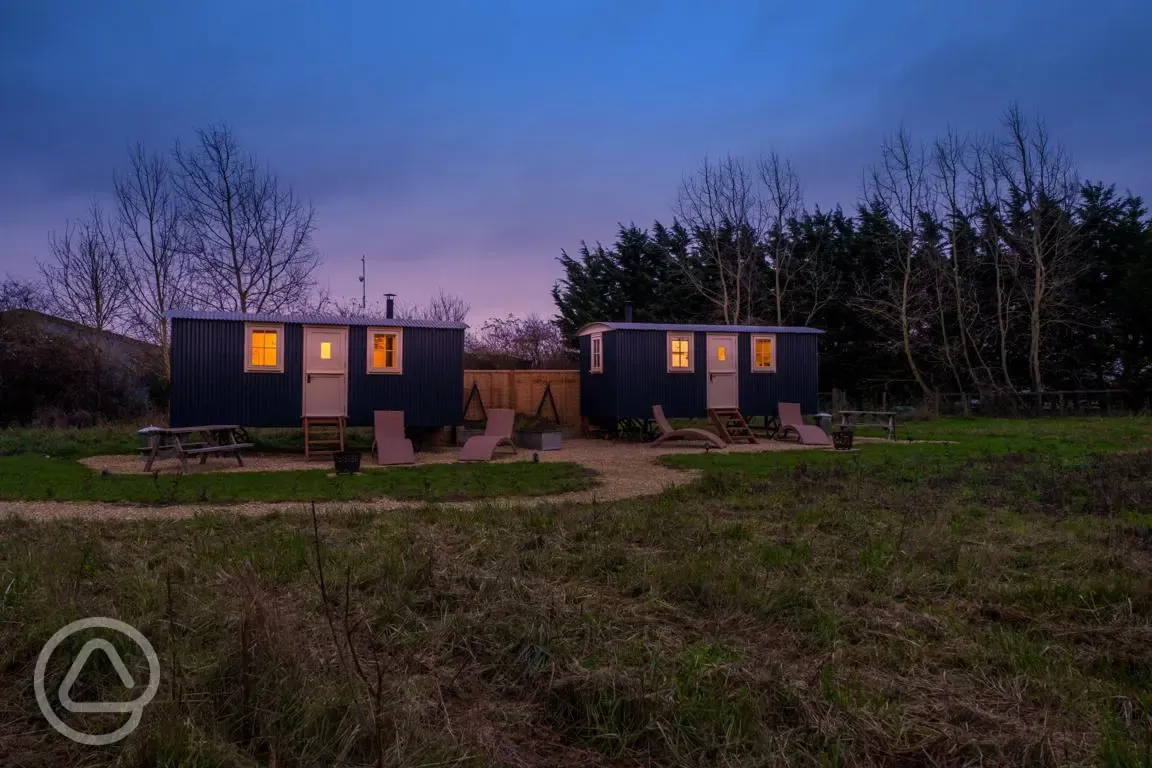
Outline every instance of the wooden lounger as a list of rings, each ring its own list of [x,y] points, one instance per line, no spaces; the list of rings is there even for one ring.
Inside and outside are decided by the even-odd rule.
[[[800,443],[811,445],[832,445],[832,440],[819,426],[805,425],[801,412],[800,405],[796,403],[778,402],[778,410],[779,430],[775,433],[777,437],[782,438],[786,436],[788,432],[795,432]]]
[[[512,439],[515,422],[515,411],[510,409],[490,409],[487,413],[487,420],[484,434],[470,438],[460,451],[458,461],[464,462],[471,461],[487,461],[492,459],[497,449],[502,446],[510,447],[513,453],[518,453]]]
[[[650,445],[656,447],[666,441],[671,440],[685,440],[704,441],[718,448],[724,448],[728,445],[717,435],[707,430],[692,428],[673,429],[665,416],[661,405],[653,405],[653,416],[660,434]]]
[[[403,411],[374,411],[374,439],[373,450],[378,466],[416,464],[412,443],[405,436]]]

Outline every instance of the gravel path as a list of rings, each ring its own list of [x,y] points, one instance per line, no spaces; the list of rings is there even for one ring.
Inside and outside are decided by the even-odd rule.
[[[596,484],[589,489],[540,497],[515,497],[456,502],[437,502],[447,507],[466,507],[484,504],[535,506],[565,502],[605,502],[656,494],[668,487],[688,483],[700,474],[695,471],[673,469],[656,462],[661,455],[701,453],[705,450],[693,442],[655,448],[642,444],[599,440],[569,439],[560,451],[539,452],[540,461],[576,462],[594,470],[598,475]],[[246,515],[262,515],[282,511],[301,511],[303,502],[253,503],[206,505],[142,506],[84,502],[11,502],[0,502],[0,515],[16,514],[29,519],[46,520],[68,518],[110,519],[185,518],[204,512],[220,512]],[[285,471],[322,468],[329,465],[305,462],[302,456],[266,454],[245,457],[245,468],[237,467],[232,459],[209,459],[207,465],[192,464],[193,472]],[[421,506],[426,503],[383,498],[378,500],[350,502],[327,502],[317,506],[325,512],[338,512],[343,509],[390,511]],[[81,460],[90,468],[117,473],[142,473],[142,460],[135,456],[101,456]],[[813,449],[796,443],[764,441],[756,445],[732,445],[724,453]],[[454,449],[418,453],[418,464],[453,462],[457,456]],[[519,455],[499,458],[499,462],[532,461],[532,451],[520,449]],[[175,472],[179,462],[167,458],[154,466],[160,472]],[[405,471],[401,468],[376,468],[371,466],[371,457],[365,456],[365,471]]]

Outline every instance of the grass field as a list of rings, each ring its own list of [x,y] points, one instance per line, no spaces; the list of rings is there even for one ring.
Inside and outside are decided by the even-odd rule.
[[[0,523],[0,755],[12,765],[166,766],[985,765],[1152,766],[1152,420],[1120,419],[941,423],[908,426],[913,437],[957,440],[956,445],[866,445],[859,454],[785,453],[675,457],[667,461],[704,469],[700,483],[630,502],[530,509],[425,507],[394,514],[341,513],[253,518],[212,514],[181,521]],[[156,645],[163,671],[160,693],[135,734],[112,748],[81,747],[53,733],[40,716],[29,685],[39,648],[65,622],[91,615],[115,616],[137,626]],[[112,694],[119,686],[110,670],[100,670],[77,700]],[[56,687],[67,669],[66,658],[49,669]]]
[[[435,464],[389,470],[370,469],[357,476],[332,476],[331,463],[324,469],[258,473],[172,474],[143,475],[101,474],[79,463],[76,459],[94,455],[135,454],[140,444],[130,428],[112,427],[87,430],[26,429],[0,431],[0,500],[121,502],[148,505],[307,501],[358,501],[387,497],[406,500],[445,501],[517,496],[548,495],[583,489],[593,485],[593,474],[578,464],[560,462],[473,464]],[[303,439],[298,430],[254,430],[255,451],[274,452],[302,446]],[[370,446],[370,434],[361,429],[352,436],[366,445],[352,444],[367,452]]]
[[[117,502],[157,505],[167,504],[302,501],[357,501],[386,497],[409,500],[445,501],[528,495],[545,495],[584,489],[592,484],[592,473],[578,464],[559,462],[525,462],[482,464],[435,464],[386,470],[371,469],[354,476],[333,476],[332,469],[268,472],[144,475],[100,474],[73,460],[32,455],[0,457],[0,500],[37,500]]]

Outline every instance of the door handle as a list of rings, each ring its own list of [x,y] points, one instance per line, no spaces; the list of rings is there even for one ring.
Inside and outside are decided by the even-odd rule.
[[[306,383],[311,383],[312,374],[307,374],[306,379]]]

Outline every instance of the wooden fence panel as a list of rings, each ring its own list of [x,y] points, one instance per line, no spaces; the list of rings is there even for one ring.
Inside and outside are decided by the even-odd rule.
[[[463,396],[465,402],[476,384],[485,408],[512,408],[519,414],[534,415],[549,384],[562,426],[580,427],[579,370],[465,370]],[[466,421],[479,420],[479,407],[473,402],[465,415]],[[551,407],[546,403],[541,415],[547,418],[552,418]]]

